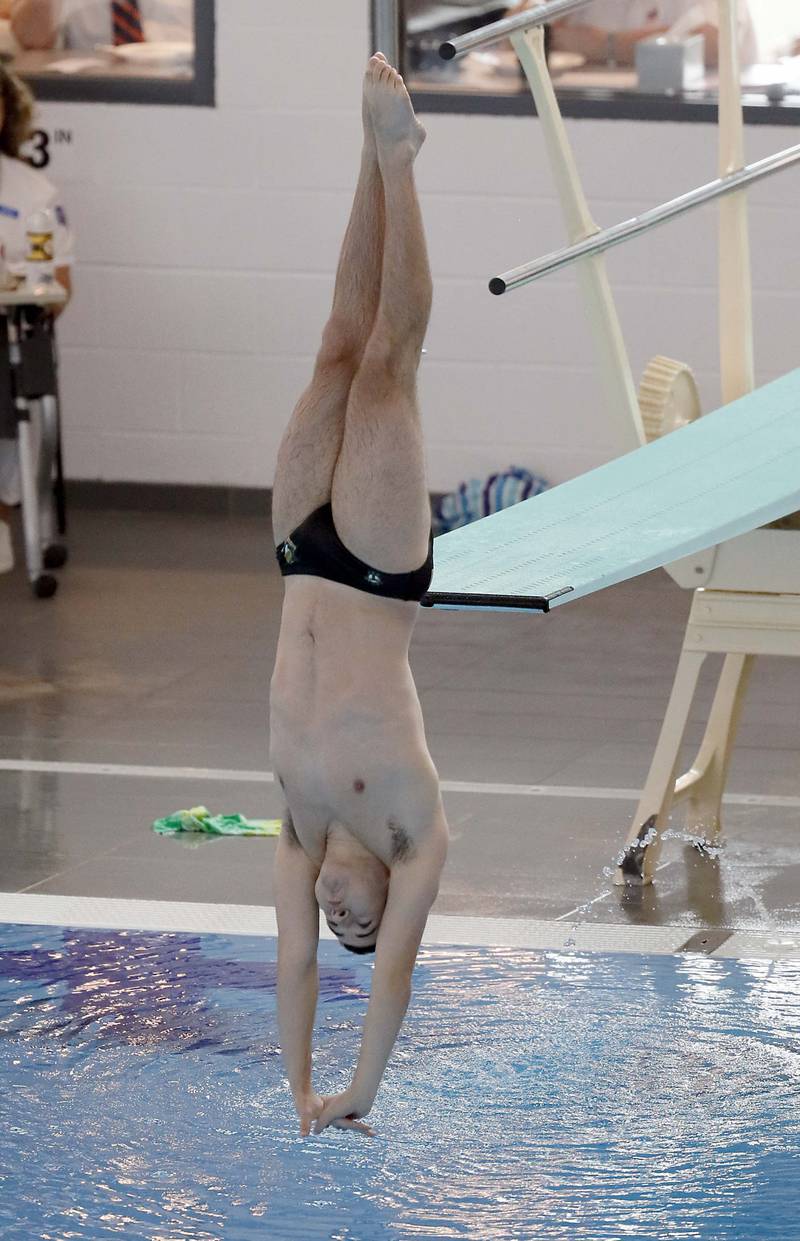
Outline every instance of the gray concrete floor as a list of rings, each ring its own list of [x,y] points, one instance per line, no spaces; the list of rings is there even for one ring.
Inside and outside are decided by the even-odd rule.
[[[20,571],[0,577],[0,758],[263,771],[268,766],[267,695],[282,594],[266,520],[76,511],[70,521],[71,562],[56,600],[34,600]],[[690,600],[661,572],[540,616],[422,613],[412,647],[433,758],[447,781],[622,789],[639,788],[645,779],[676,665]],[[445,913],[714,927],[800,929],[800,807],[727,806],[725,847],[717,861],[702,858],[682,841],[678,810],[656,886],[635,892],[615,890],[608,875],[636,802],[622,798],[501,794],[480,790],[448,792],[445,799],[454,839],[437,909]],[[279,790],[267,783],[0,771],[0,891],[270,905],[274,841],[261,839],[164,839],[151,832],[152,819],[189,804],[271,817],[281,814]],[[756,667],[730,776],[730,792],[800,797],[800,665],[790,660],[762,660]],[[720,664],[711,658],[701,683],[685,757],[692,758]]]

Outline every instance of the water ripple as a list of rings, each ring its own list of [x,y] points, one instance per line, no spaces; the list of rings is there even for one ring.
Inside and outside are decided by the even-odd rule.
[[[800,1212],[800,967],[795,963],[430,947],[420,955],[414,999],[374,1113],[379,1134],[372,1142],[336,1130],[311,1140],[300,1140],[278,1058],[273,940],[0,927],[0,1236],[5,1241],[100,1241],[121,1236],[150,1241],[293,1241],[448,1241],[466,1238],[509,1241],[664,1241],[788,1241]],[[314,1068],[323,1090],[344,1086],[356,1053],[372,966],[344,961],[340,950],[326,943],[321,950],[322,982]]]

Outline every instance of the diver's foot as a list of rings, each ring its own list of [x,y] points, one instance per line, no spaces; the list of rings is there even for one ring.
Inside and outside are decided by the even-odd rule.
[[[411,101],[402,78],[379,52],[370,59],[366,73],[364,94],[366,107],[371,118],[380,163],[414,159],[426,137],[425,129],[415,117]]]
[[[369,96],[374,62],[388,63],[382,53],[377,53],[369,60],[363,84],[362,101],[363,149],[362,154],[364,159],[377,161],[377,144],[369,102]]]

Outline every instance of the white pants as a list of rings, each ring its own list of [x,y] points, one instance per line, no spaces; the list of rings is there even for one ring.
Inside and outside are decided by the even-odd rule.
[[[21,495],[17,445],[16,440],[0,439],[0,502],[10,505],[20,504]]]
[[[0,500],[2,504],[20,504],[20,466],[15,439],[0,439]]]

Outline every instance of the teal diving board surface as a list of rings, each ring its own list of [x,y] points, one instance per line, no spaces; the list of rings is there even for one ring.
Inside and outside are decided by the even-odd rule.
[[[430,590],[422,601],[425,606],[545,611],[746,533],[800,509],[800,370],[796,370],[746,396],[620,458],[510,508],[438,537],[435,541],[435,568]]]

